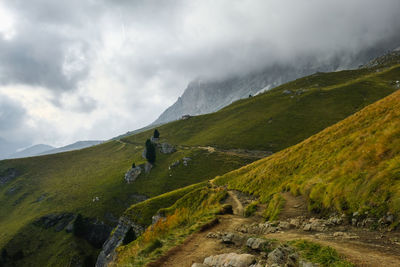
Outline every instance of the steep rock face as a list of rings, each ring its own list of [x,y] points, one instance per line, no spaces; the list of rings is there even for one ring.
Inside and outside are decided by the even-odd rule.
[[[197,115],[214,112],[226,106],[239,99],[245,98],[268,90],[281,84],[286,82],[314,72],[321,69],[311,66],[303,68],[299,68],[286,66],[274,66],[265,69],[262,71],[220,80],[209,81],[197,79],[189,84],[183,94],[173,105],[163,112],[157,120],[152,124],[161,124],[175,120],[180,119],[185,115]],[[326,68],[321,68],[324,70],[329,70]]]
[[[95,267],[104,267],[108,265],[114,258],[115,254],[115,249],[122,244],[129,230],[132,230],[135,236],[139,236],[144,230],[143,227],[132,222],[128,219],[124,217],[121,217],[117,226],[113,232],[105,242],[99,255]]]

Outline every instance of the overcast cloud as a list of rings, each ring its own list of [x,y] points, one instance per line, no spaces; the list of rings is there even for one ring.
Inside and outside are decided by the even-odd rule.
[[[44,143],[58,146],[85,139],[106,139],[149,124],[182,93],[188,82],[197,77],[219,78],[256,70],[276,63],[295,64],[302,60],[312,58],[314,62],[326,62],[338,56],[343,62],[362,51],[383,43],[390,49],[398,46],[400,27],[400,0],[334,0],[330,1],[312,0],[273,1],[259,0],[200,0],[196,1],[172,0],[146,1],[124,0],[75,0],[63,1],[41,0],[5,0],[0,3],[0,138],[27,143]]]

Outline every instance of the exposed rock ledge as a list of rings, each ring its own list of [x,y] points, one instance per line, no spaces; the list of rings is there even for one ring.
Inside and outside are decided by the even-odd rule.
[[[123,243],[125,237],[130,229],[131,229],[137,237],[144,231],[143,227],[134,223],[125,217],[121,217],[117,226],[113,232],[106,241],[103,245],[102,249],[97,259],[95,267],[106,267],[114,258],[116,254],[115,249]]]

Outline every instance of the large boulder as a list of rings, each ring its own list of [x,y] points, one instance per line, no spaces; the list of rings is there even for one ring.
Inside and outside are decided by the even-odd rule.
[[[156,145],[158,146],[160,152],[164,154],[170,154],[176,151],[176,150],[175,146],[167,143],[161,143]]]
[[[249,238],[246,243],[246,246],[254,250],[258,250],[259,251],[267,249],[269,245],[269,242],[267,240],[260,238]]]
[[[142,172],[142,168],[139,166],[134,167],[136,168],[132,168],[126,173],[124,178],[125,180],[128,184],[134,182],[138,177],[141,173]]]
[[[109,264],[114,258],[116,254],[115,249],[123,243],[126,237],[129,232],[133,232],[136,237],[140,235],[144,231],[143,227],[134,223],[127,218],[121,217],[117,226],[113,232],[104,243],[96,262],[96,267],[105,267],[109,265]]]
[[[218,267],[248,267],[254,263],[256,262],[256,258],[254,255],[248,254],[241,254],[231,253],[227,254],[223,254],[212,256],[206,257],[203,263],[209,266]]]

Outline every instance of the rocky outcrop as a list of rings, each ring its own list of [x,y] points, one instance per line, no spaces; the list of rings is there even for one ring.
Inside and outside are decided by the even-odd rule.
[[[178,160],[174,162],[169,166],[169,168],[167,169],[171,170],[173,168],[177,167],[180,163],[180,161]]]
[[[41,217],[33,222],[34,225],[45,229],[54,228],[55,231],[58,232],[62,231],[64,229],[74,220],[76,216],[74,214],[70,213],[59,213],[57,214],[49,214]]]
[[[140,235],[144,231],[143,227],[134,223],[125,217],[121,217],[117,226],[113,232],[104,243],[101,251],[97,259],[95,267],[105,267],[114,259],[115,255],[115,249],[122,244],[128,232],[132,230],[136,237]]]
[[[132,168],[126,173],[124,178],[125,180],[128,184],[134,182],[138,177],[141,173],[142,172],[142,168],[139,166],[134,167],[136,168]]]
[[[209,232],[206,237],[209,238],[217,239],[221,240],[222,243],[227,244],[233,244],[237,246],[241,246],[245,244],[247,239],[246,238],[246,237],[240,234],[229,232]]]
[[[164,154],[170,154],[175,152],[176,150],[175,146],[168,143],[160,143],[156,145],[158,146],[156,147],[158,147],[160,152]]]
[[[97,248],[101,248],[103,244],[107,239],[112,231],[112,227],[99,220],[91,218],[84,218],[83,221],[84,230],[81,236],[80,237],[84,239],[94,247]]]
[[[112,229],[112,227],[94,218],[84,217],[71,213],[57,213],[53,214],[49,214],[41,217],[33,222],[33,225],[46,229],[52,229],[57,232],[64,230],[68,233],[74,233],[77,237],[85,239],[89,243],[96,248],[100,248],[109,235]],[[75,222],[79,216],[79,223]],[[77,227],[79,229],[77,232]]]
[[[10,181],[14,179],[18,176],[18,173],[16,169],[12,168],[9,168],[7,169],[1,173],[0,174],[0,186],[5,184]]]

